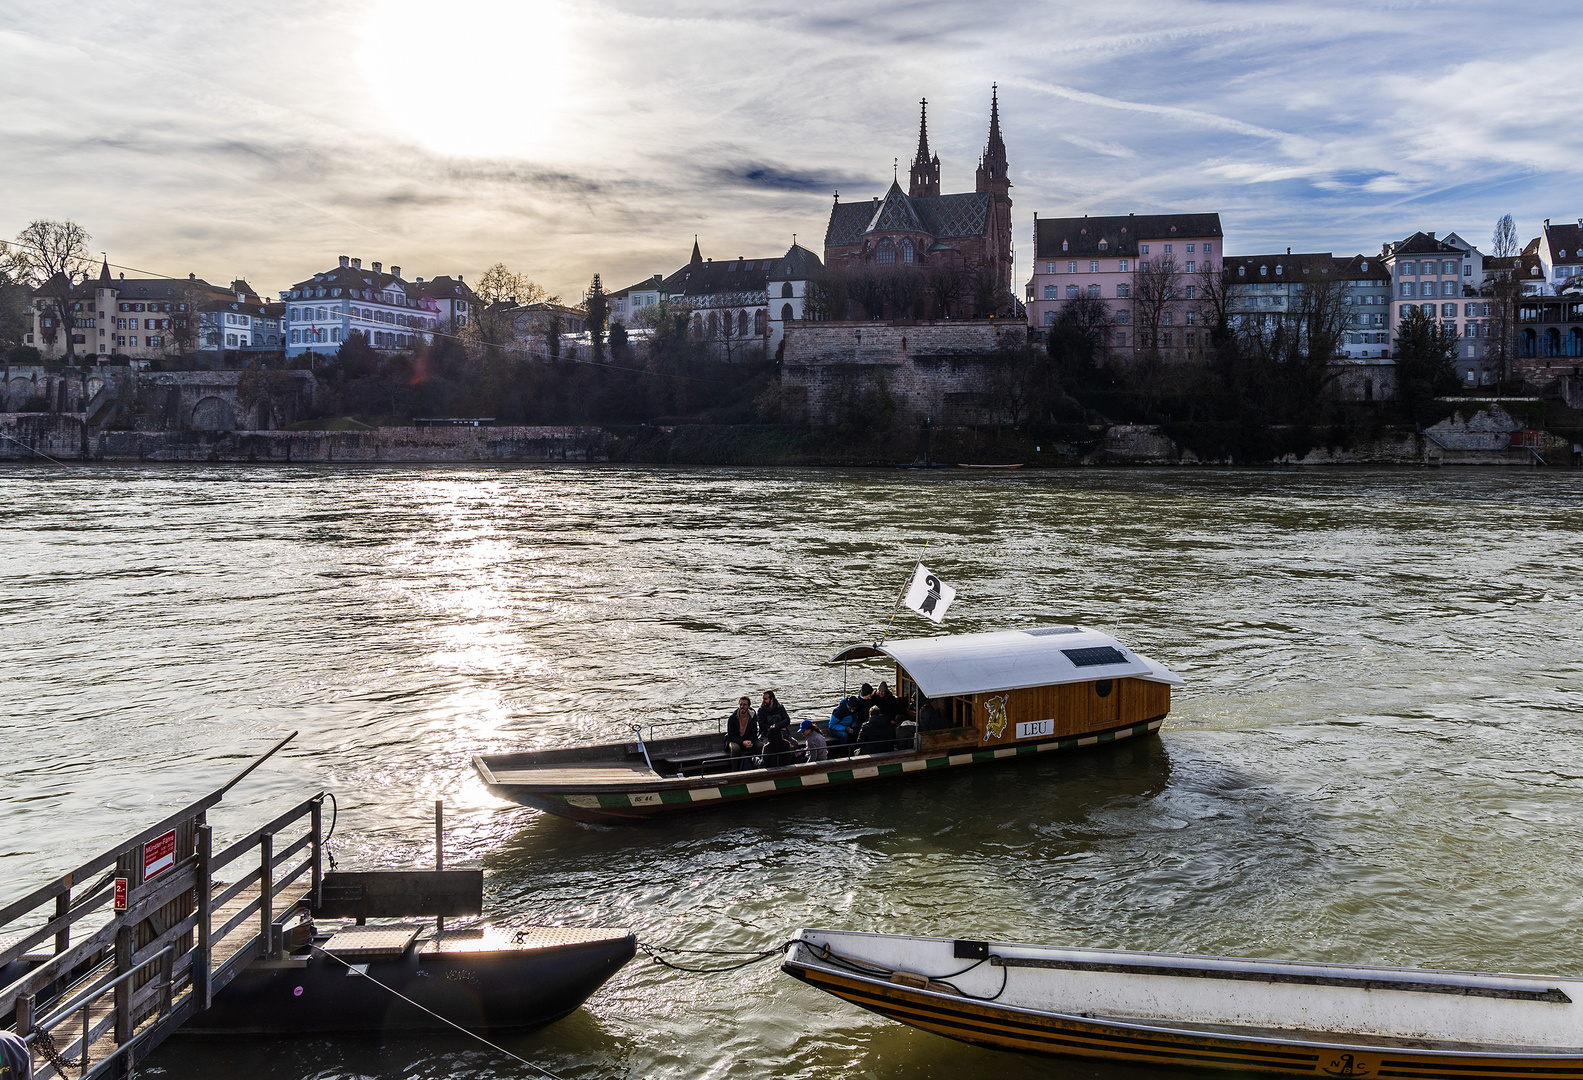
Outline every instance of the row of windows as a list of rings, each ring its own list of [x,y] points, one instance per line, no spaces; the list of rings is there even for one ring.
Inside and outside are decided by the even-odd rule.
[[[1411,297],[1417,295],[1426,297],[1436,295],[1436,282],[1424,282],[1420,284],[1412,282],[1400,282],[1400,296],[1405,297]],[[1449,296],[1459,295],[1460,285],[1454,281],[1441,281],[1438,295]]]
[[[164,330],[169,329],[169,319],[144,319],[142,329],[153,330]],[[139,330],[140,319],[135,318],[117,318],[117,329],[124,330]]]
[[[1212,254],[1212,243],[1197,244],[1188,242],[1185,246],[1186,253],[1191,254],[1195,253],[1195,247],[1202,247],[1202,254]],[[1098,250],[1102,252],[1108,250],[1108,242],[1102,238],[1097,245]],[[1139,251],[1141,255],[1148,255],[1150,251],[1150,244],[1140,244]],[[1165,243],[1163,247],[1163,253],[1168,255],[1174,253],[1172,243]],[[1055,273],[1055,263],[1047,263],[1046,273]],[[1063,251],[1069,251],[1069,241],[1063,239],[1062,246]]]
[[[881,242],[876,251],[876,262],[883,264],[893,264],[897,261],[898,249],[887,240]],[[915,252],[910,240],[904,238],[901,243],[900,248],[901,263],[912,264],[915,260]]]
[[[161,304],[155,303],[140,303],[120,302],[117,309],[122,312],[157,312],[161,311],[168,312],[172,310],[172,305],[168,303]]]
[[[1397,276],[1430,276],[1439,273],[1446,276],[1457,276],[1459,262],[1447,260],[1439,263],[1432,261],[1425,261],[1420,264],[1413,262],[1402,262],[1397,264]],[[1471,275],[1471,264],[1462,269],[1464,274]]]
[[[695,312],[693,316],[693,329],[696,334],[705,335],[712,340],[724,336],[746,337],[749,333],[749,318],[747,310],[737,312],[734,328],[731,315],[728,311],[722,318],[719,312],[710,311],[706,321],[702,314]],[[767,312],[761,309],[752,314],[752,335],[763,337],[767,329]],[[791,304],[783,305],[782,316],[783,321],[793,319]]]

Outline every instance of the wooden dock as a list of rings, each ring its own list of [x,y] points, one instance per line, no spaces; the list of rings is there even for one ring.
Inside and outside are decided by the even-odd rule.
[[[206,813],[268,753],[223,786],[89,862],[0,909],[0,1023],[28,1040],[37,1076],[119,1077],[189,1018],[208,1008],[215,993],[255,960],[280,957],[289,925],[314,906],[323,893],[321,792],[216,853]]]

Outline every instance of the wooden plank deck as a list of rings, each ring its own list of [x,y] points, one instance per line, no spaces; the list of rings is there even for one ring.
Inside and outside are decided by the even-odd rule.
[[[539,785],[596,785],[639,782],[658,778],[646,764],[606,763],[574,763],[552,764],[528,768],[493,771],[497,783]]]

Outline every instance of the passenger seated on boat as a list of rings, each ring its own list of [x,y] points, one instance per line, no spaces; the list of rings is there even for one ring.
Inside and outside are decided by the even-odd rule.
[[[896,725],[877,705],[870,709],[869,718],[862,727],[859,733],[857,748],[865,753],[872,754],[894,751],[896,747]]]
[[[837,745],[838,755],[842,752],[841,747],[848,747],[856,741],[857,733],[862,721],[866,716],[866,710],[857,696],[850,696],[841,700],[832,712],[827,727],[829,740]]]
[[[888,682],[882,682],[874,696],[873,704],[881,709],[892,722],[898,722],[907,711],[906,704],[891,691]]]
[[[727,720],[726,733],[726,749],[733,769],[751,768],[753,756],[757,749],[760,736],[756,715],[751,705],[751,698],[745,695],[740,698],[738,707]]]
[[[798,734],[801,739],[807,761],[811,762],[826,761],[829,755],[827,740],[811,720],[804,720],[799,727]]]
[[[786,709],[778,701],[774,692],[766,689],[762,696],[762,703],[757,715],[758,727],[764,743],[765,756],[763,761],[764,767],[775,767],[791,764],[795,747],[791,737],[791,721]]]
[[[930,699],[924,698],[920,693],[919,697],[918,724],[918,731],[923,732],[948,729],[952,725]]]

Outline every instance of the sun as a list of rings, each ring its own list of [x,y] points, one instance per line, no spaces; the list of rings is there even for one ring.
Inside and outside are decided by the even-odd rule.
[[[381,0],[370,7],[356,51],[356,63],[373,97],[399,131],[437,153],[465,156],[529,155],[555,144],[571,96],[566,82],[575,68],[567,9],[555,0],[448,0],[443,4],[418,0]]]

